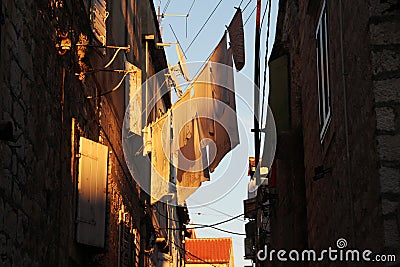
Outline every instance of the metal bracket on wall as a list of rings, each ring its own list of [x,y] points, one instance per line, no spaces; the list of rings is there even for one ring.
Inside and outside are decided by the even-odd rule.
[[[323,167],[325,166],[321,165],[314,168],[314,173],[313,180],[316,181],[324,177],[326,175],[324,174],[330,173],[332,172],[332,168],[323,169],[325,168]]]
[[[92,225],[96,225],[96,221],[94,220],[87,220],[82,218],[78,218],[77,217],[76,222],[84,223]]]
[[[106,68],[111,65],[112,61],[113,62],[120,51],[124,51],[129,54],[131,48],[129,44],[125,46],[105,45],[96,45],[85,43],[80,43],[72,44],[71,38],[68,34],[74,31],[61,32],[63,31],[57,29],[56,33],[58,40],[56,44],[56,48],[58,51],[59,55],[64,55],[73,48],[72,47],[72,46],[79,47],[91,48],[112,49],[116,49],[116,51],[109,62],[108,62],[104,68]]]

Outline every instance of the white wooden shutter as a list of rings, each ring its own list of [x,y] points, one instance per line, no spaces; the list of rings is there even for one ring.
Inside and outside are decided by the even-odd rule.
[[[97,39],[101,42],[104,47],[106,44],[106,20],[109,14],[107,10],[106,0],[92,0],[91,13],[91,22],[92,30]]]
[[[78,187],[77,227],[77,242],[83,244],[103,248],[105,241],[105,227],[106,205],[106,191],[107,181],[108,159],[108,147],[85,138],[81,137],[79,151],[80,155],[79,162]]]

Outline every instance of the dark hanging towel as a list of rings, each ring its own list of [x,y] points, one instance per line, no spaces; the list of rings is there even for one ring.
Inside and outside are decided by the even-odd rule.
[[[228,27],[229,36],[230,40],[230,45],[232,49],[234,62],[235,64],[236,69],[239,71],[244,67],[245,63],[244,36],[244,33],[242,16],[242,12],[240,8],[238,8],[229,26]]]

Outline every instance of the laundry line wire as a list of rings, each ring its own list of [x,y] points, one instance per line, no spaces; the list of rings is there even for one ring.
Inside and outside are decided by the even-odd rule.
[[[208,17],[199,30],[188,46],[184,52],[186,53],[190,48],[194,42],[200,34],[201,32],[209,21],[210,19],[213,15],[219,6],[222,2],[224,0],[220,0],[215,7]]]

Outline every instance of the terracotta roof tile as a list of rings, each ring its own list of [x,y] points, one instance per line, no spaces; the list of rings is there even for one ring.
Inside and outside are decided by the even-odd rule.
[[[185,262],[188,263],[204,263],[200,258],[207,262],[212,263],[228,263],[233,252],[232,245],[232,238],[196,238],[194,239],[185,239],[185,250],[190,253],[186,253]],[[199,258],[197,258],[190,254],[193,254]]]

